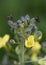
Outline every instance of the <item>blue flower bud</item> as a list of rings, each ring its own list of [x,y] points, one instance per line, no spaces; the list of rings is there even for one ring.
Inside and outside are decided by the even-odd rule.
[[[22,23],[27,23],[27,21],[22,15],[21,18]]]
[[[28,28],[24,31],[27,33],[31,34],[31,30],[32,29]]]
[[[13,24],[15,29],[16,28],[18,27],[18,24],[16,22]]]
[[[36,32],[38,29],[36,25],[34,24],[33,23],[33,27]]]
[[[30,18],[28,14],[25,16],[25,19],[30,22]]]
[[[30,24],[29,27],[30,28],[32,29],[33,28],[33,24]]]
[[[21,20],[17,20],[17,23],[20,24],[23,22]]]
[[[19,24],[19,27],[23,28],[24,27],[24,23],[20,23],[22,24]]]
[[[11,27],[13,27],[13,21],[9,20],[8,20],[8,25]]]
[[[35,18],[33,18],[29,21],[35,23],[36,22]]]

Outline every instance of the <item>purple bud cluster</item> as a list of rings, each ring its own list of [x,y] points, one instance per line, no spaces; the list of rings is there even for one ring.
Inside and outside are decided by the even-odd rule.
[[[37,31],[38,29],[36,25],[35,24],[36,21],[38,21],[39,18],[37,17],[29,18],[31,17],[27,14],[26,16],[21,16],[20,19],[15,22],[12,21],[12,17],[9,16],[8,19],[9,17],[8,22],[8,24],[11,28],[11,32],[15,32],[13,31],[16,30],[18,36],[21,36],[21,31],[18,29],[23,28],[24,28],[25,33],[30,34],[32,33],[32,30]],[[36,20],[36,19],[37,19],[38,20]]]

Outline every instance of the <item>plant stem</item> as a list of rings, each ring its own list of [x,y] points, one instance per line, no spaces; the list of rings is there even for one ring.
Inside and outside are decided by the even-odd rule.
[[[19,57],[20,61],[20,65],[25,65],[24,62],[24,29],[21,29],[22,34],[20,46],[20,51],[21,49],[20,54],[20,59]]]
[[[20,65],[24,65],[24,45],[21,45],[21,55],[20,53],[21,57]]]
[[[20,65],[24,65],[24,42],[23,38],[21,38],[20,49],[20,51],[21,49],[19,58],[20,62]]]

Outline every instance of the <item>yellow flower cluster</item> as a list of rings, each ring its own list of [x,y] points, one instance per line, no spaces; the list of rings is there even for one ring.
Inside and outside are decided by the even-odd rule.
[[[27,48],[31,48],[32,46],[32,51],[36,51],[40,49],[41,47],[41,46],[38,41],[35,41],[34,39],[34,35],[30,35],[26,41],[25,40],[25,45]]]
[[[4,47],[8,41],[10,37],[10,36],[6,34],[2,39],[0,36],[0,48]]]

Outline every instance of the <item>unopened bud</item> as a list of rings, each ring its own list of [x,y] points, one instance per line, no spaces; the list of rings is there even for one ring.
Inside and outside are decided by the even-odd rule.
[[[10,43],[13,44],[15,44],[15,40],[11,39],[10,38]]]

